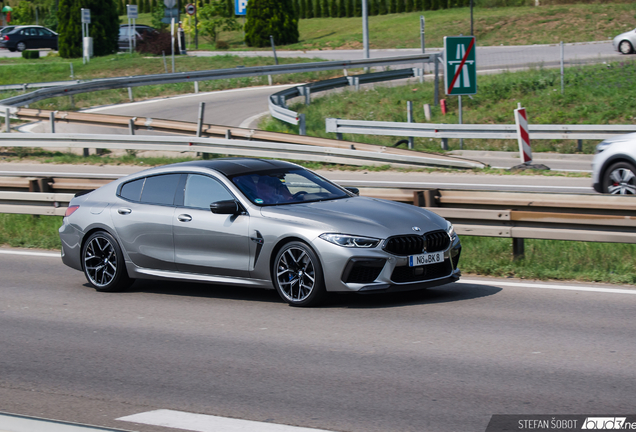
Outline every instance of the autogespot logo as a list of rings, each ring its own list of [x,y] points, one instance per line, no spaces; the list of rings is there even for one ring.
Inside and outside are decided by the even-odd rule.
[[[582,428],[584,430],[619,430],[623,429],[632,430],[636,429],[636,423],[626,423],[626,417],[587,417],[583,423]]]

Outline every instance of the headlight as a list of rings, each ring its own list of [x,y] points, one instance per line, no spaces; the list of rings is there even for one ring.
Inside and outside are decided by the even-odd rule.
[[[451,223],[447,221],[447,226],[446,230],[451,239],[451,241],[454,241],[457,237],[457,235],[452,224]]]
[[[603,141],[596,146],[595,154],[601,153],[602,151],[606,150],[609,146],[613,144],[613,142],[611,141]]]
[[[326,233],[321,235],[320,234],[320,238],[334,244],[345,247],[354,248],[371,248],[376,247],[381,240],[374,238],[333,233]]]

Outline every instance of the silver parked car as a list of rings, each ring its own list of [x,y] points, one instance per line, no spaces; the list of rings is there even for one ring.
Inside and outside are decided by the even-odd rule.
[[[593,187],[597,192],[603,193],[627,195],[636,194],[636,132],[607,139],[597,145],[595,157],[592,162],[592,169]]]
[[[613,44],[614,50],[621,52],[623,54],[630,54],[634,52],[634,48],[636,45],[636,29],[617,35],[613,40]]]
[[[460,242],[450,223],[430,211],[410,205],[358,196],[355,190],[347,190],[297,165],[280,161],[236,158],[181,163],[151,169],[122,178],[87,194],[72,198],[60,229],[63,263],[83,272],[89,283],[99,291],[125,290],[135,279],[164,279],[240,285],[273,289],[290,305],[305,306],[317,304],[327,292],[379,292],[420,289],[456,281],[459,277],[458,262],[461,250]]]

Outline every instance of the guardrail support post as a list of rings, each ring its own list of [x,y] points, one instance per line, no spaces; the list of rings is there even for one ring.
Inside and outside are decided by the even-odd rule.
[[[195,94],[198,94],[199,92],[199,85],[198,81],[194,81],[194,90]]]
[[[513,258],[514,260],[521,259],[524,257],[524,239],[522,238],[513,238]]]
[[[304,88],[305,103],[307,106],[310,105],[311,101],[311,91],[310,87],[306,86]]]
[[[225,139],[231,140],[232,138],[231,130],[229,129],[227,129],[225,133]]]
[[[128,93],[130,102],[133,102],[134,101],[133,97],[132,88],[130,87],[128,87]]]
[[[49,117],[50,123],[51,133],[55,133],[55,111],[51,111],[50,114],[50,119]]]
[[[130,120],[129,118],[129,129],[130,135],[135,135],[135,118],[131,118]]]
[[[203,120],[205,108],[205,102],[201,102],[199,106],[199,110],[197,128],[197,137],[201,137]]]
[[[357,92],[360,88],[359,77],[355,76],[357,77],[354,77],[355,89]]]
[[[336,136],[337,140],[343,140],[343,134],[338,132],[337,131]]]
[[[10,133],[10,109],[8,108],[6,108],[5,113],[5,133]]]
[[[423,106],[425,118],[428,121],[432,120],[431,119],[431,108],[429,104],[424,104]]]
[[[307,135],[306,134],[306,129],[305,114],[301,113],[299,116],[298,121],[299,119],[299,134],[303,136]]]
[[[407,101],[407,122],[409,123],[413,123],[413,105],[412,101]],[[413,149],[414,139],[413,137],[408,137],[408,149]]]
[[[442,138],[441,147],[443,150],[447,150],[449,149],[448,144],[448,138]]]
[[[582,149],[583,141],[584,140],[581,139],[577,140],[577,150],[578,152],[582,152]]]

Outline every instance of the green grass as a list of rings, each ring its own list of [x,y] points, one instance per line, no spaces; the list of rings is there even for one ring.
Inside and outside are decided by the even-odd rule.
[[[525,240],[525,259],[513,260],[511,239],[462,236],[462,255],[460,261],[460,267],[464,274],[475,274],[493,276],[548,280],[576,280],[580,281],[631,284],[636,284],[636,245],[538,240]],[[57,250],[61,247],[58,232],[62,222],[62,217],[0,214],[0,245],[5,246],[50,249]]]
[[[539,7],[528,7],[474,8],[474,32],[479,46],[542,44],[606,40],[636,27],[636,3],[599,3],[589,4],[543,5]],[[470,34],[470,8],[458,8],[443,10],[386,15],[369,17],[370,48],[420,48],[420,15],[424,15],[426,20],[426,43],[428,47],[443,47],[443,36]],[[277,49],[362,49],[361,17],[350,18],[323,18],[303,19],[299,21],[300,42]],[[220,33],[219,39],[227,41],[234,50],[254,49],[243,45],[243,31]],[[213,45],[204,38],[200,38],[199,49],[213,49]],[[142,14],[137,23],[150,24],[150,14]]]
[[[560,70],[537,68],[533,70],[478,76],[478,93],[471,98],[463,97],[463,123],[468,124],[514,124],[513,111],[519,103],[526,108],[530,124],[636,124],[636,62],[632,58],[620,62],[567,68],[565,74],[565,92],[561,95]],[[314,99],[309,107],[299,102],[289,107],[306,115],[307,135],[335,139],[335,134],[325,132],[325,117],[359,120],[406,122],[406,101],[414,101],[414,122],[429,122],[424,118],[423,104],[434,104],[434,87],[431,82],[395,87],[377,86],[373,89],[358,91],[348,88],[342,92],[325,95]],[[464,140],[464,149],[518,151],[518,145],[515,140]],[[570,154],[577,152],[577,142],[573,140],[534,140],[533,151],[538,152],[546,151]],[[431,123],[458,124],[458,97],[445,97],[449,112],[445,116],[439,108],[434,108]],[[380,136],[344,134],[344,140],[390,146],[402,138]],[[272,131],[298,133],[298,128],[268,117],[259,127]],[[415,150],[440,152],[439,140],[415,138]],[[597,141],[587,140],[583,142],[583,153],[593,153]],[[458,149],[459,140],[449,140],[451,149]]]

